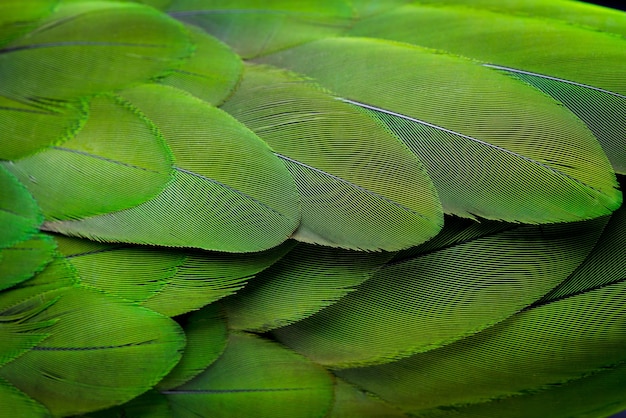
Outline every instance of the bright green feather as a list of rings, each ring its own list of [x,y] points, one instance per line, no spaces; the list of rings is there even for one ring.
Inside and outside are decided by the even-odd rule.
[[[40,99],[37,103],[32,104],[2,96],[0,96],[0,122],[3,127],[3,139],[0,143],[0,158],[8,160],[20,159],[53,145],[59,145],[71,138],[77,133],[87,120],[87,108],[86,103],[80,101],[74,102],[64,102]]]
[[[471,8],[484,9],[509,15],[547,19],[556,19],[573,26],[578,26],[626,36],[626,16],[622,11],[581,1],[563,0],[509,0],[505,1],[499,0],[416,0],[411,3],[418,5],[422,4],[433,5],[459,5]]]
[[[240,290],[250,278],[276,261],[288,250],[290,246],[281,246],[268,251],[241,255],[211,252],[193,251],[176,251],[123,244],[106,244],[74,238],[55,236],[59,251],[76,271],[83,284],[140,304],[150,309],[168,316],[176,316],[197,309]]]
[[[582,122],[556,102],[518,81],[470,61],[413,46],[368,39],[333,38],[314,42],[263,58],[264,62],[286,67],[310,76],[345,100],[369,111],[371,115],[385,122],[420,158],[437,189],[445,211],[454,215],[531,223],[539,223],[587,219],[609,213],[621,205],[621,197],[610,165],[598,142]]]
[[[437,194],[421,163],[406,146],[371,118],[350,106],[337,100],[322,89],[304,79],[277,69],[248,65],[241,83],[235,93],[222,107],[262,138],[284,162],[294,179],[300,195],[302,219],[294,238],[301,241],[350,249],[392,251],[416,245],[434,236],[441,229],[442,215]]]
[[[356,24],[349,33],[354,36],[374,36],[442,50],[480,60],[488,66],[500,68],[538,88],[562,102],[586,123],[599,140],[617,172],[625,173],[626,167],[625,125],[626,114],[626,66],[623,52],[626,48],[626,40],[620,36],[588,30],[561,22],[504,14],[507,6],[491,7],[497,9],[503,8],[503,14],[460,7],[423,6],[410,5]],[[612,28],[620,28],[626,34],[626,22],[619,23],[622,13],[615,19],[614,13],[596,12],[601,15],[600,22],[614,22]],[[585,5],[577,6],[575,2],[568,2],[567,10],[591,8],[591,17],[597,8]],[[505,2],[512,8],[516,7],[510,2]],[[471,43],[466,40],[471,32]],[[580,11],[576,16],[585,16]],[[420,26],[419,32],[413,29]],[[605,26],[598,23],[601,29]]]
[[[485,402],[466,405],[450,408],[442,408],[415,415],[417,417],[440,418],[499,418],[505,416],[509,418],[522,418],[544,416],[554,418],[587,417],[611,417],[614,413],[616,418],[621,416],[620,412],[626,408],[626,401],[623,396],[624,390],[623,383],[626,376],[626,365],[621,364],[615,367],[609,367],[585,377],[542,389],[503,398],[496,398]]]
[[[28,396],[18,389],[13,386],[4,379],[0,379],[0,411],[9,411],[16,416],[22,417],[43,418],[51,417],[50,416],[49,412],[45,407]]]
[[[30,0],[26,2],[18,0],[4,0],[0,6],[0,46],[7,43],[34,28],[42,19],[51,14],[59,0]]]
[[[30,278],[36,273],[40,271],[52,260],[56,246],[55,242],[49,237],[42,234],[35,234],[34,236],[13,246],[0,249],[0,282],[0,290],[3,290]]]
[[[26,188],[9,172],[0,166],[0,248],[8,247],[26,239],[33,235],[43,220],[43,217],[37,204]]]
[[[161,194],[139,206],[120,212],[74,221],[47,223],[46,229],[101,240],[106,240],[181,247],[190,247],[231,252],[259,251],[278,245],[288,238],[298,225],[300,215],[297,192],[293,180],[284,165],[264,142],[228,114],[174,88],[153,84],[121,92],[122,97],[136,107],[151,120],[163,135],[174,155],[174,179]]]
[[[50,336],[28,352],[0,368],[0,376],[43,404],[55,415],[76,414],[125,402],[146,391],[159,381],[177,362],[185,341],[184,336],[176,324],[168,318],[118,299],[79,287],[73,287],[52,293],[59,298],[56,303],[30,320],[40,322],[54,319],[56,323],[45,330]],[[115,327],[110,325],[110,318],[116,318]],[[39,295],[42,300],[48,299],[48,295]]]
[[[148,7],[130,3],[100,2],[83,2],[62,5],[34,30],[4,46],[0,53],[0,78],[13,81],[0,85],[0,95],[36,104],[38,98],[67,99],[124,87],[161,75],[179,65],[192,51],[192,45],[181,24]]]
[[[606,218],[583,223],[545,226],[517,226],[494,233],[488,224],[482,236],[433,249],[402,259],[396,259],[374,272],[372,277],[333,305],[306,319],[273,332],[278,340],[320,363],[333,367],[354,367],[366,364],[386,363],[411,354],[435,349],[497,323],[532,303],[560,283],[584,260],[600,235]]]
[[[330,418],[353,418],[357,417],[380,418],[407,418],[407,416],[398,409],[376,397],[369,393],[365,393],[354,386],[337,377],[335,380],[335,393],[332,411],[325,417]]]
[[[194,53],[183,65],[168,76],[160,80],[160,82],[186,91],[210,104],[217,106],[223,102],[234,90],[240,78],[243,68],[241,58],[228,47],[202,30],[192,25],[187,25],[191,39],[195,45]]]
[[[259,274],[244,288],[236,294],[224,300],[223,304],[230,328],[249,330],[258,332],[270,330],[296,322],[308,317],[338,301],[347,294],[353,291],[355,287],[370,278],[375,270],[391,258],[392,253],[368,253],[334,249],[327,247],[305,244],[299,244],[279,261],[269,268]]]
[[[128,104],[112,96],[100,96],[91,100],[88,121],[75,137],[58,146],[51,147],[30,157],[4,164],[31,192],[41,207],[44,214],[48,220],[59,220],[76,219],[130,208],[158,195],[172,178],[171,169],[173,160],[171,152],[154,125]]]
[[[172,16],[182,21],[196,25],[225,42],[244,58],[250,58],[317,39],[338,34],[348,28],[352,19],[352,10],[347,1],[339,0],[328,1],[302,0],[295,2],[287,0],[278,0],[262,3],[255,0],[246,0],[238,1],[220,0],[208,2],[201,0],[173,0],[167,8],[167,12]]]
[[[345,370],[338,373],[343,378],[417,415],[430,416],[431,409],[436,417],[441,407],[454,408],[475,403],[547,389],[622,364],[625,359],[623,344],[625,337],[623,323],[625,306],[622,301],[626,283],[622,282],[524,311],[493,327],[440,349],[418,354],[394,363],[366,368]],[[419,388],[419,396],[415,396],[415,388]]]
[[[201,310],[196,312],[180,321],[186,336],[187,343],[181,360],[164,379],[158,383],[157,388],[162,391],[175,388],[184,384],[201,373],[221,356],[226,348],[228,335],[227,324],[220,311],[219,304],[209,305]]]
[[[203,373],[184,385],[164,392],[169,399],[174,416],[183,417],[211,416],[216,418],[237,416],[242,417],[249,416],[273,418],[281,415],[296,418],[303,418],[324,416],[331,404],[333,387],[330,375],[321,367],[277,344],[260,338],[251,334],[230,333],[225,353]]]

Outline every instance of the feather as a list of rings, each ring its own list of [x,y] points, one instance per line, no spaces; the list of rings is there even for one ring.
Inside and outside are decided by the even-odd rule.
[[[575,383],[578,379],[594,376],[597,385],[603,385],[601,374],[620,366],[624,363],[623,342],[623,302],[624,282],[623,278],[603,285],[581,289],[558,298],[548,298],[479,333],[440,348],[385,365],[341,371],[340,376],[419,416],[439,416],[438,412],[444,408],[475,408],[498,408],[495,401],[516,404],[524,395],[532,406],[533,393],[540,394],[538,399],[551,396],[547,391],[563,386],[565,393],[570,384],[584,387],[584,382]],[[587,262],[593,264],[597,259],[597,248],[602,248],[608,234],[604,235],[579,269],[585,270]],[[421,395],[418,400],[407,389],[418,385]],[[391,379],[402,384],[391,384]],[[578,276],[577,269],[571,277]]]
[[[80,107],[64,103],[91,94],[125,87],[163,74],[179,65],[192,52],[192,45],[181,24],[149,8],[130,3],[82,2],[62,5],[33,29],[3,45],[0,50],[0,78],[11,81],[0,85],[1,120],[8,120],[13,135],[12,140],[0,147],[2,158],[14,159],[23,157],[49,145],[58,145],[80,126],[82,116]],[[9,3],[9,12],[14,13],[16,8]],[[41,124],[33,126],[33,120]]]
[[[370,278],[375,269],[383,265],[393,255],[389,253],[367,253],[334,249],[304,244],[299,244],[278,262],[258,275],[243,289],[235,295],[224,300],[223,305],[231,328],[260,332],[270,330],[296,322],[308,317],[328,306],[334,304],[360,284]]]
[[[0,45],[3,45],[23,35],[37,26],[41,20],[51,14],[57,4],[58,0],[33,0],[26,3],[16,0],[7,0],[0,4]]]
[[[281,243],[289,237],[298,225],[300,216],[297,192],[292,178],[283,164],[263,141],[226,113],[172,87],[151,84],[120,92],[121,97],[133,104],[152,121],[163,135],[174,155],[174,178],[160,195],[136,207],[116,213],[87,218],[79,221],[47,222],[45,228],[51,231],[101,240],[181,247],[190,247],[231,252],[245,252],[265,250]],[[170,232],[164,234],[162,229],[165,224]]]
[[[548,2],[543,0],[509,0],[505,1],[495,0],[419,0],[411,2],[414,4],[445,5],[459,5],[471,8],[484,9],[504,14],[545,19],[555,19],[570,25],[626,36],[626,16],[619,10],[599,6],[582,1],[560,0],[552,0]]]
[[[537,303],[545,303],[562,298],[616,283],[626,278],[626,247],[624,238],[626,234],[626,207],[623,206],[613,213],[602,234],[591,252],[584,261],[571,275]],[[626,183],[622,176],[621,180],[622,186]]]
[[[0,185],[2,192],[0,195],[0,248],[6,248],[14,245],[29,238],[36,233],[43,220],[43,216],[36,202],[25,187],[9,172],[0,165]]]
[[[296,182],[301,202],[301,224],[292,237],[301,241],[350,249],[391,251],[416,245],[436,235],[442,224],[442,214],[437,194],[420,161],[399,140],[357,109],[338,101],[316,86],[300,78],[276,69],[248,65],[240,86],[222,108],[244,123],[264,140],[284,162]]]
[[[186,91],[208,103],[216,106],[222,103],[233,91],[239,81],[243,68],[242,59],[227,46],[200,29],[191,25],[187,25],[191,39],[195,46],[194,54],[171,74],[159,80],[159,82]]]
[[[221,356],[226,348],[228,335],[227,325],[217,304],[213,304],[188,316],[181,321],[187,342],[181,361],[156,386],[159,390],[164,391],[181,386],[201,373]]]
[[[361,38],[333,38],[313,42],[265,57],[261,61],[289,68],[313,77],[344,100],[369,111],[371,115],[385,122],[422,160],[438,192],[445,212],[460,216],[532,223],[582,220],[607,214],[618,207],[622,199],[609,162],[596,140],[586,126],[555,101],[517,81],[470,61],[414,46]],[[340,70],[349,65],[353,70],[348,73]]]
[[[120,406],[110,408],[92,413],[81,415],[81,418],[109,418],[114,417],[118,418],[131,417],[168,418],[172,418],[172,412],[169,404],[165,396],[156,391],[152,390]]]
[[[623,174],[626,169],[626,148],[624,144],[626,128],[626,82],[623,52],[626,47],[626,40],[622,37],[574,27],[563,22],[513,16],[507,14],[464,8],[409,5],[358,23],[349,31],[352,36],[374,36],[442,50],[480,60],[490,67],[499,69],[521,79],[562,102],[587,124],[602,145],[615,170]],[[575,10],[578,6],[572,1],[565,10]],[[472,42],[466,42],[467,33],[472,33]],[[604,19],[611,20],[612,14],[607,13]],[[621,25],[622,30],[626,31],[626,25]],[[419,31],[413,30],[417,26],[421,27]],[[527,36],[518,36],[523,31]]]
[[[248,416],[267,417],[286,416],[295,418],[323,416],[330,406],[332,399],[333,384],[330,375],[321,367],[275,343],[260,338],[251,334],[237,333],[230,333],[225,353],[203,373],[184,385],[164,392],[170,402],[174,416],[183,417],[211,416],[216,417]]]
[[[383,418],[407,418],[407,416],[399,410],[371,394],[366,393],[341,379],[337,378],[335,381],[335,395],[332,409],[327,416],[329,418],[347,418],[360,417]]]
[[[51,147],[32,156],[4,164],[5,168],[11,172],[26,186],[37,201],[48,220],[78,219],[133,207],[154,197],[162,191],[171,179],[172,153],[154,125],[129,104],[113,96],[100,96],[91,100],[88,121],[76,135],[59,146]]]
[[[0,158],[8,160],[19,159],[30,155],[39,150],[44,149],[50,146],[59,145],[71,138],[81,129],[87,119],[86,105],[83,101],[63,102],[51,100],[39,99],[37,103],[32,104],[6,97],[0,95],[0,122],[3,127],[5,138],[0,144]]]
[[[376,417],[606,417],[625,408],[626,216],[621,189],[625,188],[626,13],[567,0],[334,0],[293,2],[284,0],[0,0],[0,415],[34,417],[325,417],[329,418]]]
[[[170,316],[176,316],[202,307],[231,294],[242,288],[250,278],[278,260],[289,248],[284,246],[264,252],[238,255],[210,252],[173,251],[149,247],[99,243],[85,240],[60,236],[54,236],[59,251],[76,271],[83,285],[92,287],[142,305],[157,312]]]
[[[424,414],[415,416],[426,416],[430,418],[493,417],[522,418],[538,416],[548,416],[556,418],[583,417],[621,417],[626,406],[623,395],[623,383],[626,376],[626,366],[622,364],[615,367],[610,367],[579,379],[548,387],[542,390],[534,391],[504,398],[498,398],[481,403],[477,403],[451,408],[431,410]]]
[[[11,413],[21,417],[43,418],[51,416],[45,407],[28,396],[7,382],[3,379],[0,379],[0,411],[11,411]]]
[[[208,3],[201,0],[173,0],[166,10],[169,15],[188,23],[196,25],[228,44],[243,58],[250,58],[317,39],[338,34],[350,25],[352,18],[352,10],[347,1],[326,1],[302,0],[297,3],[286,0],[276,0],[260,5],[256,0],[243,0],[235,2],[224,0],[218,0]]]
[[[30,350],[0,368],[0,376],[48,408],[53,415],[77,414],[125,402],[151,388],[178,362],[185,340],[177,325],[168,318],[118,299],[79,287],[71,287],[39,295],[42,300],[58,297],[58,301],[28,321],[42,322],[54,319],[55,323],[45,330],[50,335]],[[116,318],[116,327],[110,327],[108,318]]]
[[[3,46],[0,55],[0,74],[3,79],[11,79],[12,83],[3,83],[0,94],[10,98],[43,98],[66,99],[122,88],[163,74],[179,65],[192,51],[192,45],[182,25],[151,8],[131,3],[99,2],[77,2],[63,4],[33,31]]]
[[[585,258],[597,240],[607,220],[601,219],[584,223],[543,226],[515,226],[493,234],[488,226],[483,235],[471,240],[435,249],[404,259],[396,259],[374,272],[373,276],[332,306],[306,319],[272,332],[278,340],[322,364],[342,368],[389,362],[411,354],[435,349],[494,325],[534,302],[564,280]]]
[[[0,290],[3,290],[31,278],[36,273],[42,270],[52,259],[55,252],[56,246],[55,242],[48,236],[41,234],[35,234],[30,238],[20,242],[10,247],[0,249],[0,270],[2,274],[0,277]]]

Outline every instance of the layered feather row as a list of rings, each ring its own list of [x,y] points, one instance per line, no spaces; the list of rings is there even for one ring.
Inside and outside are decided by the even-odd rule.
[[[31,417],[91,416],[176,417],[603,417],[625,409],[626,353],[626,210],[621,207],[626,163],[626,13],[566,0],[496,1],[292,1],[148,0],[133,2],[66,0],[7,0],[0,7],[0,415]]]

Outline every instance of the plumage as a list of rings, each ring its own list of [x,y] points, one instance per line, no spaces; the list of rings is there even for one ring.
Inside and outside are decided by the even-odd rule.
[[[236,91],[221,107],[244,123],[269,145],[283,162],[293,177],[300,197],[301,215],[300,225],[292,237],[304,242],[351,249],[392,251],[421,243],[440,232],[443,217],[437,193],[420,160],[403,144],[375,121],[305,79],[274,68],[259,66],[248,66]]]
[[[626,184],[626,13],[571,0],[344,0],[302,1],[268,0],[5,0],[0,7],[0,415],[27,417],[266,417],[383,418],[608,417],[625,409],[626,217],[622,193]]]

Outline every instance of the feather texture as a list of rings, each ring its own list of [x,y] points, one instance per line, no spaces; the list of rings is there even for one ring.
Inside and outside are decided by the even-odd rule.
[[[600,418],[625,410],[626,210],[622,205],[626,165],[626,13],[568,0],[343,0],[303,1],[267,0],[4,0],[0,6],[0,416],[100,418],[254,417]]]
[[[504,77],[476,63],[422,48],[369,39],[334,38],[314,42],[263,58],[267,62],[307,74],[348,102],[371,111],[372,115],[385,122],[422,160],[439,193],[445,211],[456,215],[532,223],[580,220],[607,214],[621,205],[621,197],[616,184],[610,165],[596,140],[586,126],[555,102],[508,77]],[[340,71],[349,64],[356,70],[348,73]],[[513,129],[514,135],[502,135],[502,131]]]
[[[289,237],[298,224],[300,216],[298,198],[293,180],[282,163],[260,139],[228,114],[174,88],[156,85],[146,85],[120,93],[122,97],[129,101],[150,119],[163,135],[174,155],[173,179],[160,195],[134,208],[113,214],[107,214],[78,221],[47,222],[46,226],[48,230],[97,239],[181,247],[196,247],[204,249],[234,252],[259,251],[278,245]],[[162,225],[168,225],[169,234],[162,234]],[[167,102],[167,111],[162,110]]]
[[[249,66],[236,93],[222,107],[250,128],[272,147],[277,156],[283,160],[294,179],[300,196],[302,219],[294,238],[306,242],[351,249],[392,251],[418,244],[436,235],[442,225],[442,213],[436,192],[420,161],[396,138],[366,115],[337,100],[316,86],[296,76],[270,68]]]

